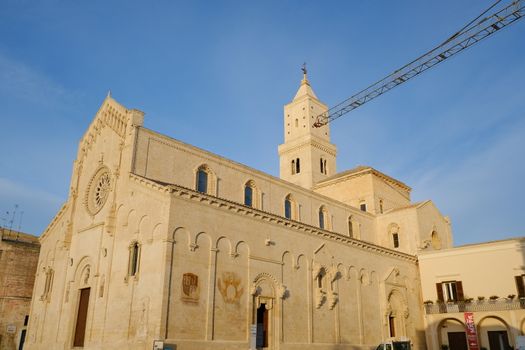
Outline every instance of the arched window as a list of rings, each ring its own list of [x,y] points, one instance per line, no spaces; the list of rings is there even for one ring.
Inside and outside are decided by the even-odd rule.
[[[129,247],[129,257],[128,272],[128,276],[136,276],[138,272],[139,264],[140,251],[140,247],[139,243],[135,241]]]
[[[328,213],[327,209],[323,206],[322,205],[319,209],[319,227],[322,229],[326,229],[330,228],[328,226],[329,222]]]
[[[393,244],[394,248],[398,248],[399,246],[399,235],[396,231],[396,233],[393,233],[392,236]]]
[[[326,159],[320,158],[320,172],[323,174],[327,174],[327,163]]]
[[[388,227],[388,231],[391,237],[392,241],[392,246],[395,248],[399,248],[400,244],[399,234],[400,228],[397,223],[391,223]]]
[[[300,160],[298,157],[296,160],[296,173],[300,173]]]
[[[295,217],[295,203],[292,196],[290,194],[286,196],[284,203],[284,214],[287,219],[294,219]]]
[[[296,164],[295,160],[296,159],[292,160],[291,165],[291,172],[292,174],[296,174]]]
[[[257,207],[257,190],[254,182],[250,180],[245,184],[244,191],[244,204],[247,206],[253,207]]]
[[[354,235],[353,230],[353,225],[352,216],[349,216],[348,219],[348,231],[349,237],[353,238]]]
[[[381,215],[382,214],[384,210],[383,207],[383,202],[382,198],[379,202],[379,207]]]
[[[216,190],[217,186],[215,185],[217,180],[215,175],[211,169],[205,164],[202,164],[197,170],[195,175],[196,179],[195,187],[197,191],[203,193],[216,196],[217,195]]]
[[[204,168],[200,168],[197,173],[197,191],[204,193],[207,193],[208,189],[208,173]]]

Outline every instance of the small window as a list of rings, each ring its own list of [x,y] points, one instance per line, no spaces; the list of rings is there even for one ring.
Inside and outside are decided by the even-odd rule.
[[[365,212],[367,211],[367,207],[365,202],[361,202],[360,205],[360,210]]]
[[[140,246],[138,242],[134,242],[130,245],[129,250],[130,255],[129,260],[128,276],[136,276],[138,272],[139,264],[140,250]]]
[[[323,169],[324,167],[324,174],[327,174],[327,161],[325,160],[323,160],[324,165]]]
[[[291,165],[291,171],[292,175],[295,174],[296,174],[296,164],[295,160],[292,160]]]
[[[300,173],[300,160],[298,157],[296,160],[296,172],[297,174]]]
[[[289,194],[290,195],[286,196],[284,203],[284,214],[287,219],[294,219],[295,217],[295,203],[291,195]]]
[[[320,160],[320,172],[323,173],[324,173],[324,165],[322,157]]]
[[[253,188],[248,185],[245,186],[244,197],[244,205],[252,207],[253,205]]]
[[[520,298],[524,298],[525,296],[525,275],[518,275],[520,276],[515,276],[516,290],[517,288],[518,297]]]
[[[351,215],[348,219],[348,231],[349,237],[353,238],[353,223]]]
[[[298,127],[299,126],[297,117],[295,120],[295,127]]]
[[[199,169],[197,173],[197,191],[198,191],[202,193],[207,193],[208,189],[208,173],[203,169]]]
[[[27,326],[28,324],[29,319],[29,315],[25,315],[24,322],[24,326]]]
[[[383,212],[383,201],[382,198],[379,202],[379,207],[381,215]]]
[[[321,229],[325,229],[325,213],[323,209],[321,207],[319,210],[319,226]]]
[[[393,244],[394,248],[398,248],[399,246],[399,237],[398,233],[394,233],[392,234]]]

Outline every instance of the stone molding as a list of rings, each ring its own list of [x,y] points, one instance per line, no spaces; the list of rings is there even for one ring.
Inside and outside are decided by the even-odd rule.
[[[396,251],[367,242],[348,237],[337,233],[328,231],[296,221],[287,219],[283,217],[221,198],[212,196],[198,192],[194,190],[177,185],[171,184],[160,185],[156,182],[135,174],[130,173],[130,179],[153,189],[179,197],[233,212],[267,222],[296,230],[303,233],[316,236],[335,242],[384,256],[388,256],[406,261],[417,262],[417,257],[412,255]]]

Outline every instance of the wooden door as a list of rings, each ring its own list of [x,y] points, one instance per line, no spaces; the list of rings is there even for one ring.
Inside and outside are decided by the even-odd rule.
[[[89,303],[90,288],[85,288],[80,290],[80,294],[75,332],[73,346],[76,347],[84,347],[84,342],[86,326],[87,315]]]
[[[449,349],[452,350],[468,350],[467,340],[465,332],[448,332],[447,335],[448,335]]]

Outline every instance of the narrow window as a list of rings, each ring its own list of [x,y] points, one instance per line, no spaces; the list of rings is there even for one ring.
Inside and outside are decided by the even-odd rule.
[[[298,157],[296,160],[296,173],[300,173],[300,160]]]
[[[291,165],[292,174],[295,174],[296,172],[296,167],[295,160],[292,160]]]
[[[324,165],[322,157],[320,160],[320,172],[323,173],[324,173]]]
[[[319,211],[319,227],[322,229],[326,228],[325,227],[325,214],[323,208],[320,208]]]
[[[244,205],[252,207],[253,205],[253,188],[248,184],[245,185],[244,198]]]
[[[353,238],[353,225],[352,218],[351,215],[348,219],[348,231],[349,237]]]
[[[324,170],[324,174],[327,174],[327,161],[325,160],[323,160],[323,163],[324,167],[323,165]]]
[[[399,246],[399,237],[398,233],[393,233],[392,235],[394,248],[398,248]]]
[[[525,296],[525,286],[524,279],[525,275],[518,275],[520,276],[515,276],[515,280],[518,296],[520,298],[524,298]]]
[[[295,127],[298,127],[300,125],[298,123],[298,119],[295,119]]]
[[[129,276],[134,276],[137,274],[138,270],[139,257],[140,249],[138,242],[134,242],[130,247],[130,253],[129,268],[128,272]]]
[[[360,205],[360,210],[366,212],[367,210],[366,204],[365,202],[361,202]]]
[[[383,211],[383,202],[382,198],[379,202],[380,212],[382,215]]]
[[[285,201],[285,216],[287,219],[291,219],[292,217],[292,204],[290,199],[288,198],[286,198]]]
[[[203,169],[199,169],[197,175],[197,191],[201,192],[202,193],[207,193],[208,177],[208,173]]]

